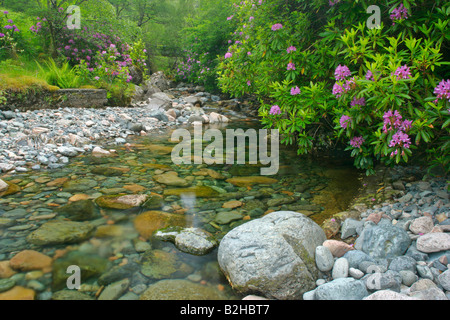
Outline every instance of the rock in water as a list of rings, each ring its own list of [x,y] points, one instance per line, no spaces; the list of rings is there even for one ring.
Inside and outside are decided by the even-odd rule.
[[[92,235],[95,230],[94,226],[90,224],[82,222],[66,221],[51,221],[44,224],[36,230],[31,233],[27,236],[27,242],[37,245],[63,244],[68,243],[76,243],[88,239]]]
[[[154,235],[156,239],[157,238],[164,240],[172,241],[178,249],[184,252],[195,255],[204,255],[208,253],[216,247],[217,242],[213,236],[209,233],[201,229],[197,228],[186,228],[179,230],[176,228],[170,227],[159,231]]]
[[[140,296],[140,300],[224,300],[228,298],[217,290],[210,286],[198,284],[187,280],[179,279],[174,279],[172,280],[162,280],[150,285],[146,291]]]
[[[0,179],[0,192],[6,191],[9,187],[9,185],[7,183]]]
[[[94,219],[97,214],[97,211],[95,206],[91,200],[80,200],[63,206],[58,208],[56,211],[61,214],[75,221],[82,221]]]
[[[230,231],[221,241],[218,251],[218,263],[234,288],[243,293],[251,293],[256,291],[268,298],[273,298],[282,300],[291,299],[302,299],[302,294],[315,288],[315,282],[318,278],[320,273],[315,264],[315,253],[316,247],[321,245],[326,239],[324,231],[313,221],[300,213],[288,211],[278,211],[241,225]]]

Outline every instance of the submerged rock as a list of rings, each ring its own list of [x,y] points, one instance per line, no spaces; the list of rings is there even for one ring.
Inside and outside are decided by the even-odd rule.
[[[216,247],[218,243],[213,236],[209,233],[201,229],[197,228],[182,228],[178,229],[169,227],[169,228],[157,231],[155,234],[155,238],[158,238],[162,240],[169,241],[173,242],[178,249],[184,252],[195,255],[204,255],[208,253]]]
[[[245,177],[234,177],[226,180],[226,182],[228,182],[236,186],[241,187],[251,186],[257,184],[274,184],[278,182],[278,180],[271,178],[263,176],[249,176]]]
[[[95,201],[98,206],[102,208],[116,209],[123,210],[141,206],[143,204],[144,204],[148,197],[147,195],[106,195],[98,198]]]
[[[56,211],[61,214],[68,217],[70,219],[76,221],[83,221],[90,220],[95,218],[97,214],[97,210],[95,206],[91,200],[80,200],[63,206],[58,208]]]
[[[179,177],[178,178],[178,173],[173,171],[169,171],[171,172],[167,172],[160,175],[154,175],[153,178],[156,182],[170,186],[185,187],[191,186],[191,182],[190,182],[183,178]]]
[[[164,195],[167,196],[172,195],[181,196],[185,195],[186,196],[191,196],[201,198],[206,198],[217,197],[219,194],[219,192],[208,186],[196,186],[194,187],[186,188],[168,189],[164,190]]]
[[[53,293],[52,296],[52,300],[65,300],[70,301],[75,300],[73,301],[91,300],[95,300],[94,298],[84,293],[74,290],[70,290],[66,289],[64,290],[58,291]]]
[[[155,249],[157,250],[150,250],[144,253],[141,260],[142,264],[141,273],[149,278],[158,280],[162,279],[175,278],[180,278],[185,277],[193,271],[192,267],[179,259],[176,254],[167,252],[161,250]]]
[[[95,230],[94,226],[90,224],[82,222],[66,221],[60,221],[56,220],[44,223],[41,227],[29,234],[26,239],[30,243],[37,245],[66,244],[73,243],[77,243],[87,239],[92,236]]]
[[[106,271],[108,266],[108,260],[100,257],[96,254],[89,254],[77,251],[72,251],[65,256],[54,261],[53,265],[52,280],[52,286],[53,290],[60,290],[66,287],[67,283],[67,279],[73,274],[67,272],[67,267],[74,265],[80,268],[82,284],[84,283],[92,278],[100,275]]]
[[[83,192],[89,190],[90,190],[96,186],[97,186],[97,182],[94,180],[86,178],[81,178],[83,179],[74,180],[70,180],[64,183],[63,186],[64,191],[69,192],[75,193],[76,192]]]
[[[146,239],[150,238],[156,230],[165,228],[171,226],[177,226],[184,227],[188,225],[188,218],[182,215],[168,213],[161,211],[147,211],[137,216],[134,222],[134,226],[141,236]]]
[[[140,300],[225,300],[228,298],[213,287],[192,282],[187,280],[177,279],[169,280],[162,280],[150,285],[146,291],[140,296]]]

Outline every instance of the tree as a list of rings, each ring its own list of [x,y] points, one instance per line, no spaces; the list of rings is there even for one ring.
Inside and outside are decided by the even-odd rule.
[[[79,6],[84,3],[91,0],[77,0],[73,1],[65,0],[36,0],[41,16],[45,21],[49,31],[48,38],[49,41],[48,46],[48,51],[52,57],[57,58],[57,51],[56,40],[58,35],[64,30],[69,13],[65,12],[64,7],[68,7],[70,5],[74,5]]]

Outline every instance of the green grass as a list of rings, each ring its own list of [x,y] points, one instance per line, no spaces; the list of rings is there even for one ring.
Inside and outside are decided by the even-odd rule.
[[[37,62],[41,74],[47,82],[48,84],[52,85],[57,86],[64,89],[71,88],[79,88],[82,84],[81,79],[77,73],[76,68],[72,68],[68,62],[65,62],[59,65],[51,58],[44,62],[44,66]]]
[[[65,88],[81,88],[92,87],[82,81],[80,77],[76,74],[76,69],[71,67],[67,62],[59,65],[52,59],[48,59],[40,63],[36,61],[27,60],[22,58],[15,60],[11,59],[0,61],[0,90],[6,90],[16,92],[25,92],[29,90],[36,90],[40,89],[52,91]]]
[[[30,90],[37,90],[42,89],[52,91],[57,90],[58,87],[49,84],[42,76],[36,63],[31,61],[13,60],[0,61],[0,90],[18,92],[26,92]]]

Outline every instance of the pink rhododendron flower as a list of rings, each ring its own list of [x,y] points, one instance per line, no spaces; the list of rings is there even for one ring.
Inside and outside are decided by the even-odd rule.
[[[281,110],[279,106],[277,105],[273,105],[270,110],[269,113],[272,115],[279,115],[281,114]]]

